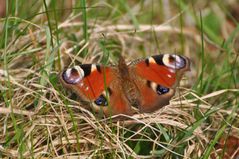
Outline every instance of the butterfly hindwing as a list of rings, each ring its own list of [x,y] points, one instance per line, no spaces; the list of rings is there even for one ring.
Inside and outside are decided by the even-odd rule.
[[[142,103],[140,109],[141,112],[151,112],[163,107],[164,106],[169,104],[169,100],[171,99],[174,94],[174,89],[167,88],[163,86],[157,84],[153,82],[147,81],[147,84],[140,87],[140,91],[142,95],[141,98],[142,99]]]

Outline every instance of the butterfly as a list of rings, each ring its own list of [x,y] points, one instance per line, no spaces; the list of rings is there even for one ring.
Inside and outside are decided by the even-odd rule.
[[[152,112],[169,104],[170,99],[174,96],[176,88],[185,71],[190,70],[190,59],[184,56],[173,54],[162,54],[151,56],[145,59],[138,59],[127,65],[124,58],[120,56],[118,65],[111,66],[107,66],[96,64],[83,64],[74,66],[66,69],[60,73],[60,80],[63,86],[73,91],[79,96],[81,101],[86,103],[97,112],[102,111],[107,116],[119,114],[133,115],[135,112],[146,113]]]

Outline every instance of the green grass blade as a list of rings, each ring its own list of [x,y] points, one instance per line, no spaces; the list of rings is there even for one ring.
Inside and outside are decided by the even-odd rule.
[[[203,90],[203,78],[205,65],[204,52],[204,31],[202,17],[202,16],[200,11],[200,21],[201,27],[200,25],[201,31],[201,72],[199,80],[200,80],[200,92],[204,91]]]
[[[228,122],[231,126],[231,124],[236,117],[235,114],[236,110],[238,110],[239,106],[239,104],[235,105],[234,104],[232,111],[232,112],[226,119],[224,123],[223,122],[221,127],[217,132],[213,140],[212,140],[204,153],[203,157],[201,158],[204,159],[208,159],[211,153],[214,148],[214,147],[219,140],[222,136],[224,134],[225,130],[228,126]]]
[[[89,39],[88,34],[88,27],[87,18],[87,14],[86,7],[87,9],[86,2],[85,0],[80,0],[80,6],[82,7],[82,11],[83,27],[83,37],[85,41],[85,45],[88,41],[88,37]],[[82,56],[84,57],[88,54],[88,50],[86,47],[83,51],[83,52]]]

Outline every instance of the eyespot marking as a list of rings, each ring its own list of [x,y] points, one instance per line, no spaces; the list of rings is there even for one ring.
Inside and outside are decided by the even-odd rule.
[[[159,85],[158,85],[156,89],[157,94],[160,95],[167,93],[171,90],[170,89],[166,87]]]
[[[173,54],[165,54],[162,59],[164,65],[174,70],[181,69],[185,67],[186,65],[186,60],[181,56]]]
[[[159,95],[161,95],[169,92],[171,90],[168,88],[163,86],[151,81],[147,81],[147,83],[146,83],[148,87],[150,87],[153,91]]]
[[[84,70],[79,66],[74,66],[73,68],[69,68],[65,71],[62,74],[62,79],[68,84],[75,84],[81,81],[84,76]]]
[[[108,102],[106,98],[102,93],[94,102],[97,106],[108,106]]]

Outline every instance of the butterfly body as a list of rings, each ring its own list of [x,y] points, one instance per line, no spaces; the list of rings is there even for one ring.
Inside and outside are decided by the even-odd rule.
[[[178,84],[184,72],[190,69],[190,60],[184,56],[165,54],[148,57],[144,60],[139,60],[128,65],[122,57],[120,57],[118,66],[111,66],[113,67],[91,64],[84,64],[67,69],[62,72],[60,76],[62,84],[67,88],[71,89],[79,96],[82,101],[87,101],[92,108],[97,111],[103,111],[105,115],[124,114],[131,115],[136,112],[152,112],[168,104],[175,92],[175,88]]]

